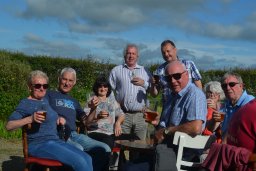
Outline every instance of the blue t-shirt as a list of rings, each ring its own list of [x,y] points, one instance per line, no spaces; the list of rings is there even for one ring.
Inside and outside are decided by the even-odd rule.
[[[25,98],[27,99],[22,99],[19,104],[16,108],[14,112],[10,115],[8,120],[10,121],[14,120],[18,120],[32,115],[35,112],[41,109],[42,105],[47,106],[43,109],[47,111],[46,120],[40,124],[40,123],[33,122],[32,124],[32,128],[27,132],[28,134],[28,143],[31,144],[36,144],[43,143],[49,140],[59,140],[59,138],[57,135],[57,126],[56,122],[58,117],[56,112],[51,108],[47,100],[46,99],[40,100],[35,100],[29,99]]]
[[[69,95],[58,91],[48,90],[45,97],[48,99],[49,103],[54,110],[59,114],[57,115],[64,117],[66,120],[66,125],[68,125],[72,132],[76,130],[76,119],[80,119],[81,116],[85,114],[84,110],[81,107],[80,103],[75,99]]]

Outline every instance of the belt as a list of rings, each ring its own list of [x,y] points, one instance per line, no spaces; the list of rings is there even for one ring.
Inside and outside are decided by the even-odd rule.
[[[137,113],[141,113],[142,111],[141,110],[137,111],[125,110],[127,109],[121,108],[122,109],[124,113],[131,113],[132,114]]]

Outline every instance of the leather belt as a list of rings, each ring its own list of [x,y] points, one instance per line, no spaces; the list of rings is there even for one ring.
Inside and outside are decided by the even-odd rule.
[[[124,113],[131,113],[132,114],[137,113],[141,113],[141,111],[135,111],[125,110],[123,107],[122,109]]]

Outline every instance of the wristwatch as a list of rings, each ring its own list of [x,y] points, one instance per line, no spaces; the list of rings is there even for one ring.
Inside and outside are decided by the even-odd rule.
[[[167,128],[165,128],[163,134],[164,137],[167,137],[169,134],[170,130]]]

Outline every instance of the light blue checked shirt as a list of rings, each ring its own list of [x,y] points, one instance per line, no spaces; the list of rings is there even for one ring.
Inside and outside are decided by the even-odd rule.
[[[112,69],[109,77],[109,81],[112,88],[115,91],[117,103],[118,101],[122,107],[123,110],[130,111],[141,111],[146,104],[148,103],[147,98],[147,90],[149,87],[150,83],[149,81],[152,76],[150,72],[145,68],[144,67],[137,64],[133,71],[128,68],[126,64],[122,64],[117,66]],[[139,77],[143,79],[145,83],[144,86],[137,86],[131,83],[131,81],[134,76]]]
[[[167,100],[165,107],[163,111],[160,119],[159,126],[162,127],[175,126],[183,124],[190,121],[197,120],[202,120],[203,122],[203,129],[205,126],[207,111],[207,106],[206,97],[202,90],[200,89],[190,82],[189,82],[185,88],[181,90],[178,94],[171,93],[171,94]]]

